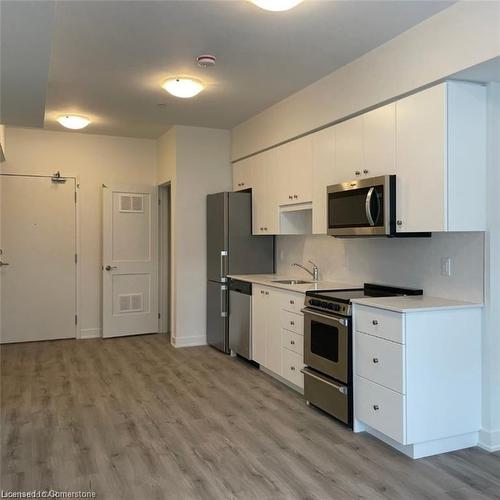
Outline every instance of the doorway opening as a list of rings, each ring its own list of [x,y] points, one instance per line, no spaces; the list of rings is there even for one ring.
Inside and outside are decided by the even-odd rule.
[[[159,186],[159,333],[171,334],[171,296],[172,284],[171,261],[171,185],[169,183]]]

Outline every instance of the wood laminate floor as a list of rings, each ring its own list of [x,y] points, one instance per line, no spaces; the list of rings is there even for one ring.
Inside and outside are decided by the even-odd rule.
[[[165,335],[144,336],[101,340],[70,340],[1,346],[1,486],[3,490],[55,489],[60,490],[95,490],[99,499],[277,499],[430,499],[435,500],[500,499],[500,455],[487,453],[477,448],[413,461],[368,435],[354,434],[331,418],[305,405],[301,396],[241,360],[225,356],[209,347],[174,349]]]

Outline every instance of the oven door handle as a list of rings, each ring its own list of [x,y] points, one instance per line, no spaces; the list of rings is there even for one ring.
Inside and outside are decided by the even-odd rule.
[[[309,314],[320,317],[326,319],[335,321],[339,323],[344,326],[347,326],[347,320],[342,318],[336,318],[338,317],[319,313],[306,308],[304,308],[300,311],[305,314]]]
[[[317,375],[313,373],[309,370],[306,367],[305,369],[301,369],[301,373],[302,373],[318,380],[326,384],[331,386],[336,389],[344,395],[348,393],[348,389],[345,385],[337,384],[331,381]]]

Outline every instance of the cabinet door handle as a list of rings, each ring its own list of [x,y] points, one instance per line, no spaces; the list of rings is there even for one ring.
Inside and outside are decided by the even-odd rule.
[[[296,200],[298,197],[296,194],[292,196],[295,198]]]
[[[290,321],[290,323],[292,326],[295,325],[294,321]]]
[[[293,199],[293,196],[291,195],[288,196],[289,199]]]
[[[269,295],[269,291],[268,293],[266,290],[265,295]]]
[[[380,410],[379,409],[379,405],[373,405],[373,409],[376,411]]]
[[[363,171],[364,174],[368,174],[369,172],[369,170],[365,169]]]
[[[359,171],[355,171],[355,175],[357,176],[361,175],[361,172]]]
[[[295,345],[295,341],[293,340],[291,340],[290,343],[291,345]]]
[[[396,223],[398,226],[402,226],[403,225],[403,221],[400,219],[398,219]]]
[[[289,301],[292,306],[295,302],[294,301],[294,300],[291,300]]]
[[[379,324],[378,321],[379,320],[373,320],[372,323],[375,327],[376,326]]]
[[[374,364],[375,364],[379,363],[379,359],[377,358],[373,358],[373,360],[372,360]]]
[[[295,371],[295,367],[293,366],[290,367],[291,371]]]

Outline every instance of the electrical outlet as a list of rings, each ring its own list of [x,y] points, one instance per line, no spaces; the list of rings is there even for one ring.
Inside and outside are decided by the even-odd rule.
[[[451,258],[449,257],[442,257],[441,260],[441,275],[443,276],[447,276],[447,277],[451,276]]]

